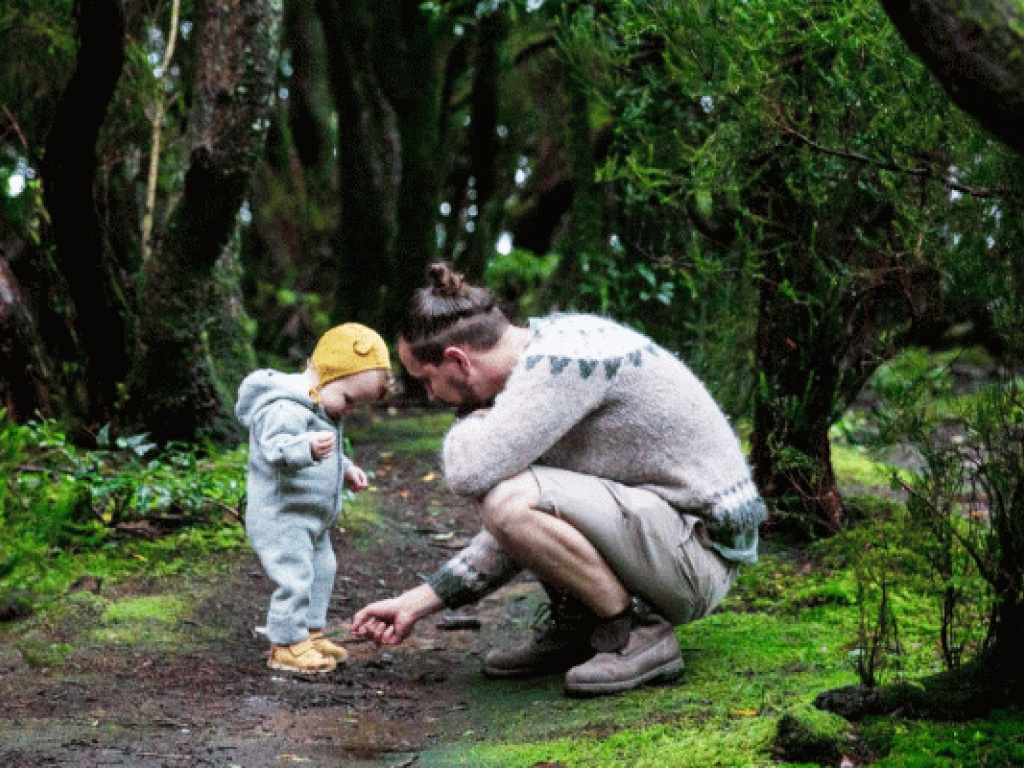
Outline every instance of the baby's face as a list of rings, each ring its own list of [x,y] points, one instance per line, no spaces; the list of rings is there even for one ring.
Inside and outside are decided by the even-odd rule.
[[[320,391],[320,401],[328,415],[334,420],[349,415],[357,405],[372,403],[378,400],[385,394],[387,386],[387,372],[380,370],[369,370],[335,380],[322,387]]]

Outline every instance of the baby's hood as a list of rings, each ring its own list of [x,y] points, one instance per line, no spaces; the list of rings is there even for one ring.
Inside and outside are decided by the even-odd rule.
[[[303,373],[286,373],[269,369],[261,369],[249,374],[240,385],[235,411],[240,422],[247,428],[251,428],[264,408],[282,399],[292,400],[312,410],[316,410],[317,406],[309,395],[309,381]]]

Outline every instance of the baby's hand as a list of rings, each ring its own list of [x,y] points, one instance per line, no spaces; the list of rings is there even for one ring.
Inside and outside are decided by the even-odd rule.
[[[328,431],[313,432],[310,436],[310,450],[313,459],[319,461],[328,457],[333,453],[335,445],[335,433]]]
[[[358,466],[353,464],[349,466],[344,475],[345,487],[352,491],[356,492],[364,490],[368,485],[368,478],[365,472]]]

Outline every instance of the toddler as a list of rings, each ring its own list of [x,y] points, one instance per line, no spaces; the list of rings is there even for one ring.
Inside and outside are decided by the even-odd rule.
[[[356,492],[367,488],[367,474],[343,454],[342,420],[357,404],[374,402],[386,394],[390,376],[389,348],[375,331],[354,322],[332,328],[319,341],[304,371],[296,374],[262,368],[248,375],[240,386],[235,414],[250,433],[247,484],[246,532],[267,574],[276,586],[270,601],[266,631],[271,644],[268,665],[274,669],[307,673],[329,672],[347,659],[346,651],[322,635],[337,565],[329,534],[341,511],[343,487]]]

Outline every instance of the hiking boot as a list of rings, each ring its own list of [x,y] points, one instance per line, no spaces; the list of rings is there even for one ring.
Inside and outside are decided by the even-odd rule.
[[[566,674],[566,692],[571,695],[592,696],[624,692],[655,680],[674,676],[679,673],[683,666],[677,637],[673,626],[662,617],[652,614],[644,619],[633,618],[630,625],[622,626],[622,617],[608,623],[616,626],[599,626],[594,632],[593,638],[595,645],[600,643],[605,647],[622,645],[615,650],[600,650],[588,661],[572,668]]]
[[[308,639],[288,646],[271,646],[268,662],[270,668],[285,671],[312,674],[326,673],[336,668],[336,660],[323,655],[314,647],[312,639]]]
[[[484,674],[493,678],[524,678],[564,672],[572,667],[589,659],[595,652],[590,642],[590,635],[597,621],[592,612],[573,598],[556,594],[549,589],[550,602],[541,605],[533,622],[533,636],[526,641],[510,648],[492,650],[484,657]]]
[[[310,630],[309,634],[309,638],[312,642],[313,646],[321,655],[334,660],[338,666],[347,662],[348,654],[346,650],[325,637],[322,630]]]

